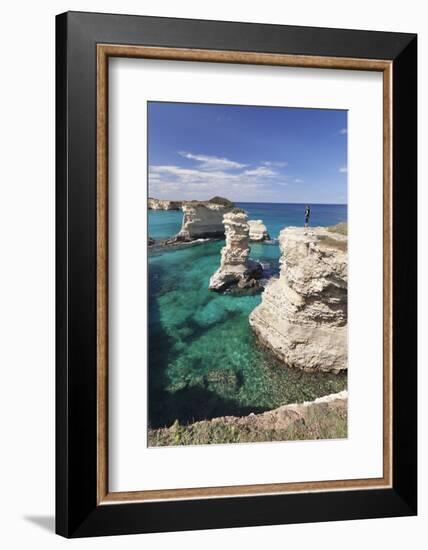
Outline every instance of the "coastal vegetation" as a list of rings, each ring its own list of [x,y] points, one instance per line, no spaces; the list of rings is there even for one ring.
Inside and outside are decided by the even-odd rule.
[[[231,201],[223,197],[217,196],[214,197],[208,200],[208,202],[216,204],[219,204],[223,206],[232,207],[234,206],[234,203]]]
[[[246,211],[244,209],[236,207],[234,207],[231,211],[231,213],[236,214],[246,214]]]
[[[344,235],[347,235],[348,233],[348,224],[345,222],[343,222],[327,228],[330,232],[337,233]]]
[[[258,415],[253,414],[243,417],[223,417],[182,425],[177,419],[170,428],[150,429],[148,433],[149,446],[191,445],[280,441],[322,439],[333,439],[347,437],[347,392],[342,392],[310,403],[286,405],[276,410]]]

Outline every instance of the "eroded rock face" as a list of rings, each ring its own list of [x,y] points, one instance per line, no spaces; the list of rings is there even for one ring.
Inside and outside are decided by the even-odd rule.
[[[331,232],[324,228],[286,228],[281,231],[279,239],[281,253],[280,266],[280,277],[269,282],[264,291],[261,304],[253,310],[250,316],[250,324],[261,342],[286,364],[306,370],[339,372],[347,368],[347,236]]]
[[[249,259],[250,250],[249,243],[249,230],[247,214],[243,212],[237,212],[233,211],[224,215],[223,222],[226,239],[226,243],[221,252],[221,263],[219,268],[210,279],[209,290],[223,291],[232,286],[237,286],[242,289],[247,288],[253,288],[257,286],[257,281],[262,277],[263,271],[260,264]]]
[[[250,241],[259,241],[271,240],[267,229],[262,220],[248,220],[249,230],[249,237]]]
[[[181,230],[176,236],[177,240],[192,240],[202,238],[223,238],[225,232],[223,224],[223,215],[230,212],[233,206],[232,203],[226,204],[220,204],[207,201],[190,201],[183,204],[182,208],[183,212],[183,220]]]
[[[181,210],[183,201],[179,201],[159,199],[149,198],[148,201],[148,209],[153,210]]]

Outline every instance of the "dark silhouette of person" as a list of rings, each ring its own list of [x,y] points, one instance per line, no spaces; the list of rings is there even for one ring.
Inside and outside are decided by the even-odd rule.
[[[305,212],[305,227],[308,227],[309,223],[310,216],[311,212],[309,205],[306,205]]]

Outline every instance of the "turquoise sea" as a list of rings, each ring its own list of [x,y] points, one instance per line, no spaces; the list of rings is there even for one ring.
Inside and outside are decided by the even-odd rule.
[[[220,254],[224,241],[216,241],[180,249],[167,249],[149,252],[149,425],[153,428],[170,425],[177,419],[182,423],[228,415],[240,415],[265,411],[287,403],[311,400],[317,397],[342,390],[346,387],[346,375],[310,374],[286,367],[260,346],[251,331],[248,321],[249,313],[261,302],[261,295],[243,296],[220,294],[208,291],[209,278],[219,266]],[[251,243],[251,257],[269,266],[273,276],[278,272],[279,247],[275,240],[283,227],[304,225],[304,204],[236,203],[248,212],[249,219],[263,219],[273,241],[264,243]],[[171,237],[180,229],[182,217],[181,211],[149,211],[149,235],[157,240]],[[328,226],[347,220],[347,205],[311,205],[311,226]]]

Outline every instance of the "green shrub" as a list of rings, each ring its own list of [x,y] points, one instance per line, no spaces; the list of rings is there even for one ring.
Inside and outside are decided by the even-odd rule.
[[[225,198],[217,196],[216,196],[212,198],[207,202],[218,204],[225,206],[230,206],[230,207],[234,205],[234,203]]]

